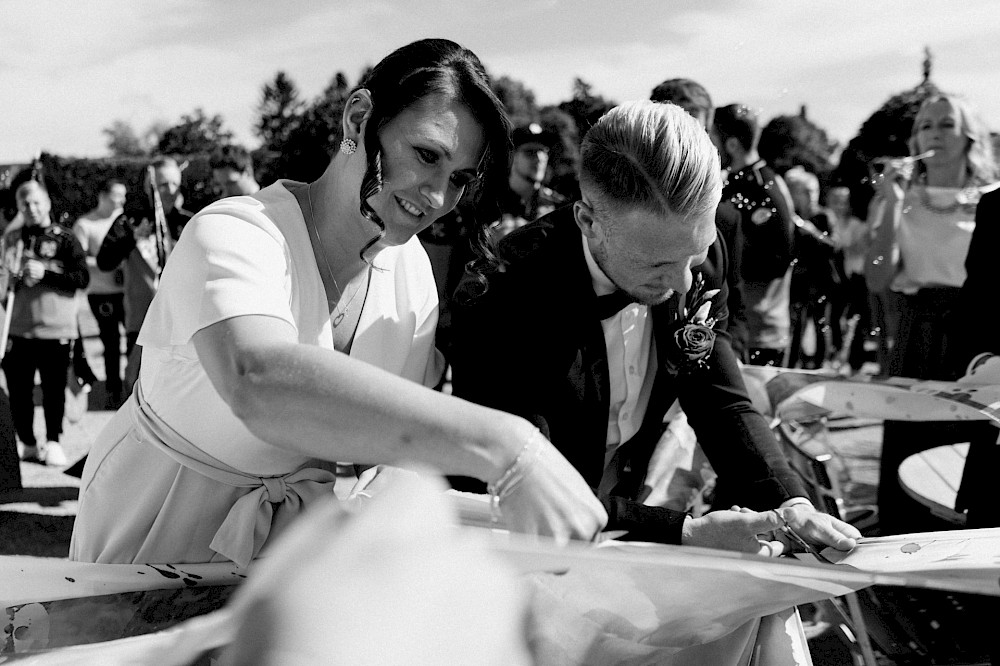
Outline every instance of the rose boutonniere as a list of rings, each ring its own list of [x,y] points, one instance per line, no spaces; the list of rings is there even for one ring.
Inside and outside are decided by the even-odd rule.
[[[704,277],[699,273],[696,277],[690,295],[690,306],[684,304],[673,327],[670,337],[673,344],[667,351],[667,366],[674,374],[691,372],[708,367],[708,358],[713,350],[716,337],[714,327],[716,320],[709,316],[713,305],[712,299],[720,293],[719,289],[705,291]]]

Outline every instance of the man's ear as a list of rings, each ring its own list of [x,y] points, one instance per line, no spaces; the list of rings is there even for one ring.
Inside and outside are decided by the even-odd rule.
[[[360,145],[363,143],[362,138],[367,121],[371,115],[373,107],[371,95],[367,89],[360,89],[351,94],[344,109],[342,120],[343,138],[352,139]]]
[[[574,203],[574,217],[577,225],[585,237],[589,239],[597,239],[602,232],[600,221],[594,215],[593,208],[587,203],[582,200],[579,200]]]

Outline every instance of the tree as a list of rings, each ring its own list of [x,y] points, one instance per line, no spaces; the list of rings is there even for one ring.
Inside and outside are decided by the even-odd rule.
[[[825,182],[833,168],[832,160],[837,148],[836,142],[831,142],[825,130],[809,121],[804,105],[799,115],[789,116],[779,116],[771,120],[762,131],[759,143],[759,154],[781,174],[794,166],[801,166],[820,177],[821,182]]]
[[[309,105],[304,114],[300,129],[306,129],[310,137],[315,139],[324,149],[328,156],[336,150],[342,138],[342,117],[351,91],[351,87],[346,76],[343,72],[337,72],[322,93]]]
[[[271,144],[266,164],[262,164],[262,183],[278,178],[287,178],[303,181],[310,181],[320,176],[328,164],[332,155],[338,150],[342,135],[342,117],[352,88],[344,72],[337,72],[322,93],[308,104],[301,104],[298,118],[294,125],[288,125],[287,133],[280,144]]]
[[[572,100],[560,103],[558,107],[569,114],[574,120],[581,136],[605,113],[617,104],[593,93],[591,85],[579,77],[574,79]]]
[[[107,147],[113,157],[139,157],[148,155],[148,147],[145,141],[139,137],[129,122],[120,119],[115,121],[101,132],[107,136]]]
[[[260,102],[258,106],[259,119],[255,128],[262,141],[262,148],[268,150],[281,151],[292,134],[300,124],[304,105],[300,98],[300,94],[296,85],[283,71],[279,71],[272,82],[264,85]]]
[[[492,87],[494,92],[503,104],[512,122],[515,127],[527,125],[538,120],[538,109],[536,105],[534,93],[521,82],[506,76],[501,76],[492,80]]]
[[[224,121],[221,115],[207,116],[202,108],[196,108],[192,114],[182,115],[180,123],[165,130],[160,138],[157,150],[162,154],[171,154],[188,155],[202,153],[210,153],[220,146],[230,143],[234,134],[224,128]]]

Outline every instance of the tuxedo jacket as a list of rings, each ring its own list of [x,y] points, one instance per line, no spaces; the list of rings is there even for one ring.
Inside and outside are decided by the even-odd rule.
[[[454,395],[521,416],[533,422],[595,489],[604,472],[610,389],[606,346],[580,233],[569,205],[515,231],[500,241],[498,263],[487,268],[470,266],[454,298],[452,366]],[[706,368],[674,375],[665,366],[670,324],[678,318],[679,294],[651,310],[658,366],[642,428],[619,450],[619,485],[603,501],[609,513],[608,529],[627,529],[632,539],[679,544],[684,514],[662,508],[644,506],[636,502],[653,449],[663,430],[663,415],[677,397],[719,477],[716,506],[738,505],[758,509],[772,509],[788,498],[808,494],[790,469],[764,419],[751,405],[725,329],[727,314],[727,255],[721,239],[712,246],[707,262],[694,270],[705,278],[705,290],[720,289],[712,303],[719,331]]]

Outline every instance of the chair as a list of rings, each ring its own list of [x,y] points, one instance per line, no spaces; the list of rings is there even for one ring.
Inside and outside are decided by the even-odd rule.
[[[873,666],[877,663],[874,650],[899,664],[990,664],[983,657],[990,647],[982,643],[992,635],[991,630],[977,623],[993,621],[996,606],[987,598],[930,590],[875,586],[818,605],[822,612],[828,612],[836,619],[839,638],[847,645],[856,665]],[[822,434],[829,425],[825,417],[807,422],[777,421],[771,425],[791,467],[803,481],[816,508],[853,524],[863,532],[878,525],[876,507],[846,505],[839,484],[835,457]]]
[[[838,469],[833,452],[821,435],[829,425],[825,417],[810,422],[782,421],[775,425],[774,430],[783,448],[791,468],[798,473],[810,493],[810,499],[817,508],[848,522],[864,532],[877,524],[878,513],[876,505],[846,505],[838,477]]]
[[[847,513],[836,475],[831,469],[832,455],[816,435],[826,429],[826,419],[820,419],[806,424],[790,421],[776,421],[773,429],[791,467],[803,481],[814,505],[818,509],[848,522]],[[857,593],[850,593],[841,598],[833,598],[817,604],[818,609],[830,611],[838,621],[836,625],[842,639],[848,645],[855,663],[864,666],[878,666]],[[870,521],[872,511],[867,509],[860,517]]]

